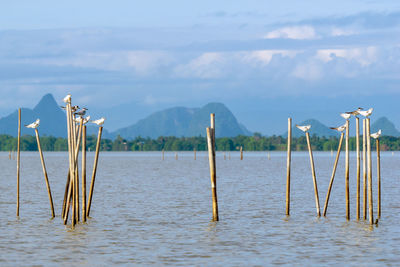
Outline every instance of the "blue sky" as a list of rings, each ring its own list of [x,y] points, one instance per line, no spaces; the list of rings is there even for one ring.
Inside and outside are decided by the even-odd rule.
[[[0,91],[3,96],[0,100],[0,115],[4,116],[19,106],[32,107],[44,93],[51,92],[59,100],[67,93],[72,93],[76,103],[88,106],[95,116],[106,115],[109,119],[108,126],[111,130],[128,125],[159,109],[176,106],[202,106],[211,101],[225,103],[250,130],[271,134],[285,132],[286,118],[290,116],[299,121],[314,117],[327,124],[340,123],[338,113],[361,105],[375,107],[377,116],[386,115],[400,127],[400,120],[394,114],[400,94],[400,1],[328,1],[262,1],[69,1],[64,3],[40,1],[18,1],[3,3],[0,12]]]

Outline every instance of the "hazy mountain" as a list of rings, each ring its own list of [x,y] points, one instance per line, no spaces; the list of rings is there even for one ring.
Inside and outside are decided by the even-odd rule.
[[[382,135],[385,136],[391,136],[398,137],[400,136],[400,132],[396,129],[394,124],[387,118],[386,117],[382,117],[378,119],[375,122],[371,124],[371,133],[373,133],[379,130],[380,128],[382,131]]]
[[[216,113],[216,137],[230,137],[240,135],[252,135],[244,126],[239,124],[232,112],[224,105],[220,103],[210,103],[200,108],[191,108],[179,107],[171,108],[154,113],[132,125],[128,127],[120,129],[112,133],[114,136],[119,135],[125,138],[133,138],[137,136],[156,138],[160,136],[188,136],[206,136],[206,129],[210,124],[210,113]]]
[[[331,129],[317,120],[315,119],[309,119],[297,124],[300,125],[311,125],[311,127],[309,131],[311,137],[314,134],[321,137],[323,136],[327,137],[334,136],[339,136],[338,132]],[[305,133],[298,129],[295,125],[296,123],[293,124],[292,133],[292,137],[300,137],[305,135]],[[287,136],[287,131],[284,135],[282,136]]]

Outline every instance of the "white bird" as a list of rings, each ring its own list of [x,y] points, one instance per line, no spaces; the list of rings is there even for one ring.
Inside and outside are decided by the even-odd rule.
[[[371,108],[365,111],[359,111],[359,114],[365,117],[367,117],[371,115],[373,110],[373,108]]]
[[[87,110],[89,110],[87,108],[83,108],[79,111],[74,113],[76,115],[80,116],[84,116],[85,115]]]
[[[37,119],[36,121],[30,124],[24,126],[28,128],[33,128],[34,129],[38,127],[40,123],[40,119]]]
[[[71,94],[68,94],[68,95],[64,97],[63,102],[68,103],[72,102],[71,101]]]
[[[303,125],[305,126],[296,125],[296,127],[304,132],[307,132],[311,127],[311,125]]]
[[[336,127],[330,127],[330,129],[336,130],[340,132],[344,131],[346,128],[346,124],[343,124],[343,125]]]
[[[351,114],[346,113],[342,113],[340,114],[341,116],[342,117],[347,120],[351,117]]]
[[[100,126],[102,126],[104,124],[105,118],[103,117],[97,120],[91,121],[91,122]]]
[[[372,137],[375,139],[379,138],[382,132],[381,129],[379,131],[370,135]]]
[[[363,110],[363,108],[359,107],[358,109],[350,112],[346,112],[344,113],[349,114],[355,116],[356,116],[360,114],[359,112]]]
[[[84,125],[85,124],[90,120],[90,115],[84,118],[80,116],[80,117],[74,119],[74,121],[80,124],[82,120]]]

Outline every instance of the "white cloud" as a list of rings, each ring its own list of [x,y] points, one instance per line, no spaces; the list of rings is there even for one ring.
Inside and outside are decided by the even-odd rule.
[[[321,79],[323,76],[323,69],[321,65],[316,62],[312,60],[309,60],[309,61],[302,63],[297,64],[291,74],[294,77],[309,81],[315,81]]]
[[[204,79],[211,78],[217,78],[223,76],[223,70],[222,66],[225,62],[224,56],[220,53],[211,52],[207,52],[202,54],[188,63],[186,64],[181,64],[177,66],[174,71],[177,76],[182,77],[189,77],[206,78]]]
[[[258,50],[256,51],[244,52],[243,55],[243,61],[247,63],[252,63],[254,62],[263,64],[261,65],[265,65],[269,64],[273,57],[273,56],[278,55],[282,55],[280,56],[285,57],[294,58],[299,52],[300,51],[288,50]]]
[[[369,65],[377,60],[377,54],[378,50],[376,47],[370,46],[372,47],[362,48],[337,49],[323,49],[317,50],[315,57],[320,60],[326,63],[332,60],[336,57],[343,58],[347,60],[352,60],[357,62],[364,67]]]
[[[348,29],[339,28],[335,27],[333,27],[331,31],[331,36],[337,37],[338,36],[348,36],[356,34],[356,32],[352,30]]]
[[[311,26],[293,26],[291,27],[286,27],[275,30],[268,33],[263,37],[266,39],[275,39],[279,38],[288,39],[297,39],[301,40],[310,39],[317,39],[318,37],[316,33],[314,28]]]

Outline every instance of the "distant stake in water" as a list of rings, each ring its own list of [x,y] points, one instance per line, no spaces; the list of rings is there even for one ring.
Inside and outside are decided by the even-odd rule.
[[[342,130],[341,134],[338,147],[336,156],[332,173],[327,193],[323,211],[323,216],[325,217],[327,212],[328,204],[332,187],[335,175],[338,162],[340,155],[342,143],[344,135],[344,133]]]
[[[243,160],[243,148],[244,147],[240,146],[240,160]]]
[[[178,154],[179,153],[175,152],[175,160],[178,160]]]
[[[19,217],[20,201],[20,145],[21,127],[21,108],[19,108],[18,111],[18,128],[17,147],[17,203],[16,216]]]
[[[162,149],[162,160],[164,160],[164,149]]]
[[[314,186],[315,198],[317,213],[318,217],[320,217],[320,209],[318,191],[317,182],[316,178],[314,162],[313,157],[312,150],[310,142],[310,139],[308,131],[311,127],[311,125],[307,125],[303,126],[296,125],[296,127],[304,132],[305,132],[306,136],[307,143],[309,152],[310,162],[311,169],[313,181]]]
[[[290,215],[290,179],[291,159],[291,148],[292,128],[292,119],[290,118],[288,118],[288,130],[287,149],[287,174],[286,193],[286,215]],[[268,155],[269,157],[269,152]]]
[[[51,191],[47,173],[44,160],[43,155],[41,148],[40,140],[38,131],[35,127],[35,131],[37,143],[41,161],[43,171],[47,189],[48,193],[49,200],[51,208],[52,218],[56,217],[55,216],[54,208]]]
[[[194,148],[194,160],[196,160],[196,148]]]

